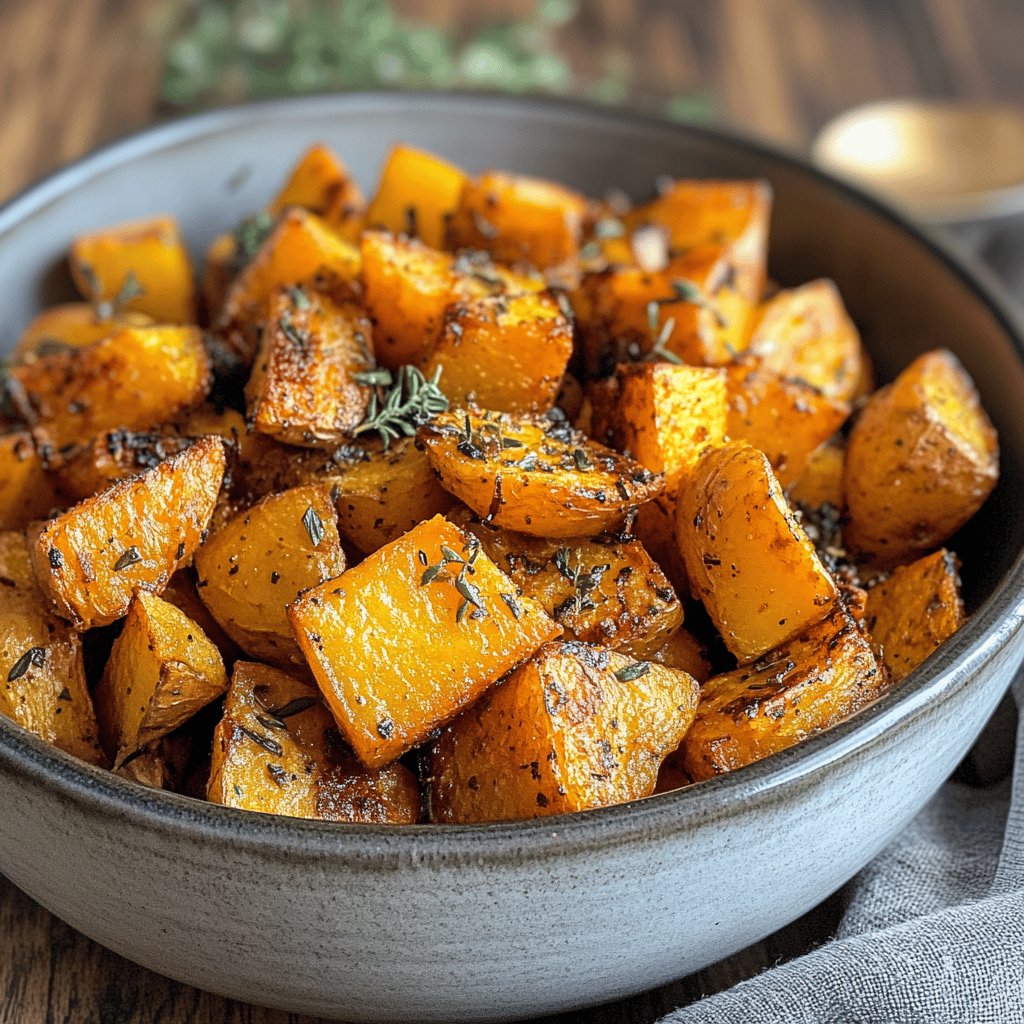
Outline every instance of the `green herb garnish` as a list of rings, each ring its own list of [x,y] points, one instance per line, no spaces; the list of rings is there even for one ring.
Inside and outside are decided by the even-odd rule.
[[[650,663],[642,661],[625,666],[614,673],[616,679],[622,682],[628,682],[639,678],[649,673],[650,669]]]
[[[302,522],[314,548],[318,547],[325,535],[324,525],[320,517],[314,508],[310,505],[303,515]]]
[[[142,557],[137,547],[133,545],[125,550],[117,560],[113,567],[115,572],[121,571],[141,561]]]
[[[235,276],[250,263],[276,225],[272,215],[264,211],[249,217],[242,221],[232,234],[234,242],[234,250],[228,263],[230,273]]]
[[[18,680],[26,674],[30,667],[42,667],[45,661],[46,651],[43,647],[34,646],[23,653],[14,664],[8,674],[7,681],[12,682]]]
[[[356,435],[371,431],[377,431],[387,449],[393,439],[413,436],[417,428],[449,408],[448,400],[437,384],[441,375],[440,366],[429,380],[415,367],[407,365],[399,368],[394,376],[386,368],[355,374],[355,382],[374,387],[366,418],[352,433]]]
[[[469,578],[475,574],[474,564],[480,552],[480,542],[476,537],[470,536],[465,552],[461,555],[445,545],[440,545],[441,559],[437,564],[427,564],[429,560],[424,552],[418,552],[420,563],[426,565],[420,581],[423,586],[438,582],[451,584],[462,599],[456,613],[456,622],[460,624],[472,606],[475,610],[474,617],[486,614],[482,594]],[[459,566],[458,571],[454,575],[449,566]]]

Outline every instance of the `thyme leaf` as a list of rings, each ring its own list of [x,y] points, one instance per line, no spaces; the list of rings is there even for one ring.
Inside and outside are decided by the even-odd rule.
[[[438,385],[441,374],[440,366],[429,380],[414,366],[406,365],[399,368],[394,376],[389,370],[379,369],[355,375],[355,382],[374,387],[366,417],[353,431],[354,435],[376,431],[387,449],[392,441],[402,436],[412,437],[417,428],[448,409],[449,401]]]

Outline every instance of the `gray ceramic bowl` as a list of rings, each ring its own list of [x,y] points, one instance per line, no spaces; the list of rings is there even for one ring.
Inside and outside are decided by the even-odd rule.
[[[72,233],[164,209],[177,215],[194,250],[265,201],[302,148],[319,137],[335,146],[367,187],[395,139],[426,146],[474,170],[496,165],[558,178],[595,195],[614,185],[643,196],[656,175],[764,176],[776,189],[771,272],[786,284],[826,274],[836,279],[886,378],[928,347],[955,349],[973,374],[1001,434],[1005,474],[996,494],[955,544],[964,559],[970,623],[894,693],[853,720],[790,751],[699,787],[575,816],[488,827],[398,828],[335,826],[245,813],[149,791],[77,763],[0,719],[0,870],[43,905],[84,933],[134,961],[202,988],[288,1010],[360,1020],[513,1018],[621,997],[710,964],[796,918],[843,884],[907,823],[964,755],[1004,692],[1024,652],[1021,496],[1024,492],[1024,367],[1019,323],[985,277],[886,208],[793,159],[721,133],[567,105],[486,98],[386,94],[315,98],[228,110],[158,128],[103,150],[34,187],[0,212],[0,337],[9,342],[38,307],[68,294],[62,259]]]

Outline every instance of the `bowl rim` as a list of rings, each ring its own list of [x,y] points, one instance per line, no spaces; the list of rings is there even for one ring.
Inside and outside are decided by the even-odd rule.
[[[69,798],[91,810],[159,830],[182,829],[199,839],[246,846],[289,858],[342,861],[355,870],[378,870],[385,864],[485,862],[521,863],[524,858],[558,857],[645,840],[722,818],[755,801],[775,800],[813,782],[822,768],[849,758],[970,684],[972,677],[1012,641],[1024,623],[1024,549],[1009,570],[961,630],[888,695],[850,719],[791,748],[726,775],[693,786],[613,806],[532,820],[490,824],[393,826],[332,823],[250,812],[148,788],[73,758],[0,715],[0,769]],[[1024,318],[987,268],[893,206],[790,151],[730,129],[673,121],[623,108],[613,109],[581,101],[475,92],[389,91],[380,90],[284,98],[229,106],[151,126],[99,147],[26,187],[0,207],[0,240],[23,220],[112,167],[228,130],[283,118],[414,107],[485,113],[513,109],[529,116],[639,126],[650,132],[680,133],[741,150],[814,179],[895,226],[944,264],[999,324],[1024,364]]]

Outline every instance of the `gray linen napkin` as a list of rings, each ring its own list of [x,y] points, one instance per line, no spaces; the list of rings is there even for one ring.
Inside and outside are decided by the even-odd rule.
[[[1018,718],[1013,776],[987,789],[950,781],[902,835],[849,884],[847,907],[834,938],[818,949],[666,1016],[660,1024],[1024,1024],[1024,678],[1013,684]],[[960,241],[975,249],[1019,295],[1024,295],[1024,226],[1015,223],[994,231],[980,226],[962,231]],[[990,732],[987,743],[999,742]]]

